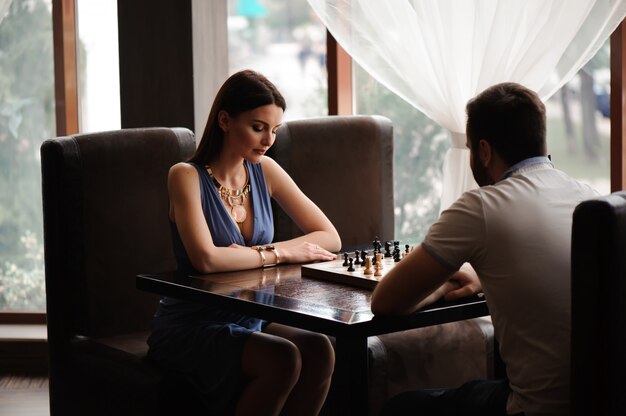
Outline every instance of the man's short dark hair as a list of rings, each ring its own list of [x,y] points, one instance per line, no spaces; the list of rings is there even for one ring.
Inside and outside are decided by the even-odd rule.
[[[472,150],[476,151],[480,140],[486,140],[509,166],[527,158],[546,155],[546,125],[545,106],[535,92],[519,84],[508,82],[491,86],[469,101],[466,107],[467,117],[467,126],[466,130]]]

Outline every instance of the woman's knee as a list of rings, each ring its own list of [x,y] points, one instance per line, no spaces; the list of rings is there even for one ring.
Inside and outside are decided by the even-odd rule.
[[[278,372],[283,374],[283,377],[292,379],[293,385],[298,381],[302,366],[302,358],[299,350],[295,344],[286,339],[282,339],[273,350],[273,354],[268,357],[269,364]]]
[[[251,337],[246,346],[246,350],[243,361],[244,373],[248,373],[249,378],[262,378],[272,383],[285,383],[292,386],[296,384],[299,378],[302,365],[302,359],[298,347],[293,343],[286,339],[270,335],[262,334],[258,333]]]
[[[330,377],[333,373],[335,362],[335,355],[333,347],[327,336],[315,333],[307,333],[296,343],[300,351],[302,357],[303,365],[311,368],[324,377]]]

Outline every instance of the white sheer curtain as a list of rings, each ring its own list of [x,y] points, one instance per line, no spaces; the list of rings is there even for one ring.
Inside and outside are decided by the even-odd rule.
[[[0,25],[7,14],[12,0],[0,0]]]
[[[468,100],[489,86],[504,81],[518,82],[537,92],[545,101],[574,75],[596,52],[626,14],[626,0],[523,0],[307,0],[331,33],[354,60],[381,83],[436,122],[451,132],[452,147],[446,155],[441,206],[443,210],[466,190],[476,186],[468,166],[469,153],[465,148],[465,105]]]

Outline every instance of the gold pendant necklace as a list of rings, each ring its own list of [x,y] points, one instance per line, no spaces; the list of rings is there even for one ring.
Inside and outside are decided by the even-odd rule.
[[[247,212],[244,205],[245,198],[248,196],[251,191],[251,187],[249,183],[249,175],[246,168],[246,184],[240,189],[229,189],[220,184],[214,176],[211,168],[207,164],[206,167],[208,173],[217,188],[217,191],[221,198],[229,208],[229,213],[234,222],[240,227],[247,217]]]

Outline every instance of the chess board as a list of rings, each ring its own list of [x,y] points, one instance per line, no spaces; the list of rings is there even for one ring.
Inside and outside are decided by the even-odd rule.
[[[302,276],[335,282],[349,285],[373,290],[381,279],[397,264],[392,257],[382,258],[383,267],[381,271],[382,276],[366,275],[364,273],[365,266],[361,265],[354,265],[354,271],[347,271],[348,267],[343,265],[344,259],[340,258],[331,261],[308,264],[301,266],[301,272]]]

